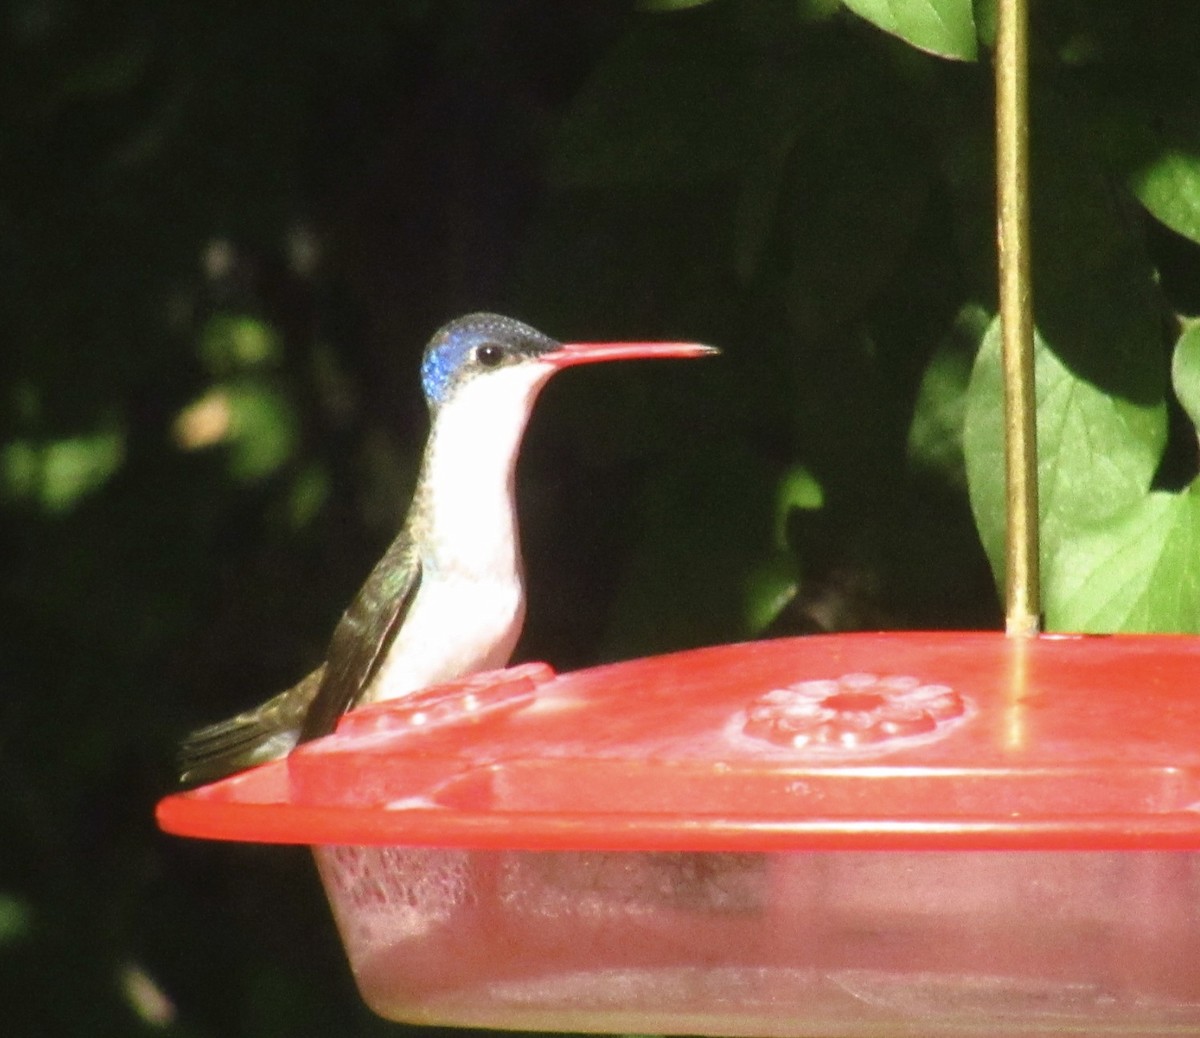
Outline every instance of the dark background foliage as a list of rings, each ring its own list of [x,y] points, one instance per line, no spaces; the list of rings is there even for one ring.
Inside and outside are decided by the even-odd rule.
[[[565,668],[719,641],[873,627],[995,627],[998,526],[989,3],[935,0],[967,33],[932,42],[908,25],[870,25],[834,0],[719,0],[713,3],[414,0],[224,4],[13,0],[0,8],[0,611],[0,1016],[6,1034],[352,1035],[389,1030],[359,1005],[309,861],[301,850],[192,843],[157,834],[152,805],[173,787],[172,749],[180,734],[287,686],[320,658],[331,625],[400,522],[426,425],[414,371],[424,340],[445,319],[479,308],[514,314],[560,337],[683,336],[721,345],[718,362],[604,368],[565,375],[547,390],[526,438],[520,494],[530,586],[530,620],[517,656]],[[1183,548],[1194,530],[1196,313],[1200,308],[1200,122],[1194,5],[1045,0],[1035,19],[1035,203],[1049,615],[1057,627],[1196,630],[1200,579]],[[1109,562],[1135,537],[1144,587],[1108,586]]]

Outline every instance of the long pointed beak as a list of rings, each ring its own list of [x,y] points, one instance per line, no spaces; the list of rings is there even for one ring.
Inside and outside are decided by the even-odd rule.
[[[560,367],[603,361],[648,358],[687,358],[719,354],[718,348],[698,343],[682,342],[609,342],[605,343],[567,343],[550,352],[541,355],[539,359]]]

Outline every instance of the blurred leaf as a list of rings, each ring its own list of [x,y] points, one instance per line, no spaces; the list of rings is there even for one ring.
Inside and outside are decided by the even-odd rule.
[[[965,488],[967,482],[963,449],[963,431],[968,387],[976,351],[990,321],[988,312],[976,304],[968,304],[957,316],[954,329],[931,358],[922,377],[908,434],[907,449],[908,458],[915,468],[936,473],[949,484]]]
[[[798,562],[789,551],[780,551],[752,568],[747,576],[745,594],[745,625],[749,635],[758,636],[768,629],[795,598],[800,588]]]
[[[298,424],[293,405],[279,389],[259,379],[245,378],[238,381],[219,384],[179,413],[175,422],[174,433],[177,443],[186,450],[202,449],[219,444],[225,445],[229,452],[230,473],[239,481],[253,481],[272,474],[294,454],[298,440]]]
[[[232,415],[230,432],[231,472],[236,479],[251,481],[272,474],[292,456],[299,438],[293,406],[280,391],[266,385],[247,382],[228,388]]]
[[[12,894],[0,894],[0,950],[29,938],[32,929],[34,913],[32,906],[26,899]]]
[[[1166,441],[1166,419],[1164,403],[1140,404],[1104,390],[1071,371],[1038,334],[1035,345],[1039,491],[1043,561],[1052,560],[1084,528],[1092,526],[1138,503],[1148,490]],[[969,383],[963,440],[972,509],[999,586],[1004,586],[1005,488],[1000,330],[998,318],[985,334]]]
[[[941,56],[974,61],[977,51],[974,18],[971,0],[844,0],[847,7],[885,31],[901,38],[918,48]]]
[[[774,537],[776,548],[787,548],[787,528],[789,519],[794,511],[816,511],[824,506],[824,494],[821,484],[807,468],[801,465],[794,465],[782,476],[778,484],[775,514]]]
[[[144,1023],[156,1029],[166,1028],[175,1022],[177,1013],[175,1005],[159,984],[142,965],[130,962],[118,966],[116,981],[126,1001],[136,1017]]]
[[[278,362],[282,356],[282,342],[277,332],[265,321],[243,314],[218,314],[209,319],[202,332],[199,347],[200,356],[210,373],[222,377],[238,371],[269,366]]]
[[[88,435],[39,442],[29,439],[14,440],[0,448],[0,473],[3,497],[35,503],[48,513],[57,514],[68,512],[84,497],[102,487],[121,468],[125,455],[124,435],[114,427]]]
[[[1200,633],[1200,491],[1195,484],[1184,493],[1150,493],[1109,519],[1064,541],[1052,556],[1044,582],[1047,622],[1052,629],[1101,633],[1165,632]]]
[[[326,502],[330,492],[330,482],[326,470],[316,465],[309,465],[297,474],[291,485],[287,505],[288,524],[294,529],[302,529],[309,525]]]
[[[747,575],[745,587],[745,623],[748,634],[759,635],[769,628],[800,592],[801,563],[788,542],[789,520],[795,511],[814,512],[824,508],[825,496],[821,484],[805,466],[795,464],[782,475],[777,484],[772,554],[764,560],[754,564]]]
[[[1194,428],[1200,431],[1200,323],[1192,323],[1178,339],[1173,355],[1171,372],[1172,384],[1176,397],[1191,421]]]

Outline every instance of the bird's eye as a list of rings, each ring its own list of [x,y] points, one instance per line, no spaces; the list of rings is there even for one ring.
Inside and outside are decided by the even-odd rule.
[[[481,365],[485,367],[494,367],[500,363],[504,355],[504,350],[498,345],[490,343],[477,347],[475,354],[476,358]]]

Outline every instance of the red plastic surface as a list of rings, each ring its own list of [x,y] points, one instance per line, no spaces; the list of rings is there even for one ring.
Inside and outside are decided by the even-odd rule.
[[[991,633],[890,633],[824,636],[715,647],[556,676],[539,663],[482,676],[348,714],[334,735],[302,747],[287,759],[160,802],[157,819],[167,832],[218,839],[315,844],[367,844],[545,850],[1200,849],[1200,639],[1180,636],[1046,636],[1024,642]]]

